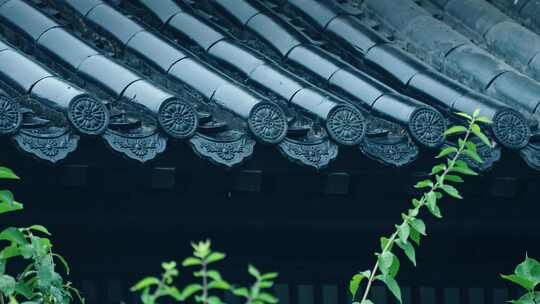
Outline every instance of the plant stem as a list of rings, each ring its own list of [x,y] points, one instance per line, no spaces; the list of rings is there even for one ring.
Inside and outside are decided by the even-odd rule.
[[[207,269],[207,265],[206,261],[203,261],[202,264],[202,280],[203,292],[202,296],[203,304],[207,304],[208,302],[208,284]]]
[[[448,165],[441,175],[441,177],[432,187],[427,193],[424,193],[415,209],[419,210],[426,202],[426,196],[430,193],[436,191],[440,187],[445,175],[446,175],[451,171],[459,157],[462,153],[466,145],[464,143],[463,146],[460,146]],[[378,258],[372,270],[365,290],[361,300],[359,304],[363,304],[365,300],[366,301],[371,287],[376,275],[377,271],[379,268],[379,261]],[[389,240],[381,253],[382,254],[386,252],[390,249],[396,238],[398,234],[397,227],[396,230],[391,236]],[[469,125],[464,138],[464,142],[466,143],[470,136],[472,130],[472,126],[475,122],[475,118],[473,118]],[[406,221],[404,220],[402,223]]]
[[[0,304],[4,304],[4,297],[2,293],[0,293]]]

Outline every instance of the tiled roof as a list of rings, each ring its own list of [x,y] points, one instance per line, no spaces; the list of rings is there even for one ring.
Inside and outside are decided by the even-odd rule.
[[[154,159],[174,141],[187,142],[196,154],[214,163],[227,167],[238,166],[255,153],[257,145],[271,145],[294,163],[318,169],[324,168],[339,156],[339,150],[352,146],[370,158],[394,166],[404,166],[441,145],[454,145],[453,139],[441,135],[448,124],[459,120],[455,112],[471,112],[478,108],[495,122],[485,131],[500,145],[492,151],[480,145],[479,150],[487,160],[480,169],[488,169],[504,153],[519,153],[531,167],[540,169],[540,147],[535,144],[540,98],[540,84],[517,71],[536,73],[532,68],[511,68],[514,59],[504,41],[489,38],[490,28],[514,20],[496,11],[491,23],[469,24],[469,15],[453,14],[452,3],[463,2],[473,6],[482,1],[423,1],[429,4],[429,11],[408,0],[325,1],[321,0],[206,0],[202,1],[150,0],[103,1],[99,0],[3,0],[0,4],[0,135],[11,138],[24,151],[51,162],[61,160],[77,149],[80,140],[101,137],[115,151],[135,161],[145,162]],[[535,44],[520,46],[526,64],[534,63]],[[451,15],[464,23],[450,23],[456,30],[431,16],[436,13]],[[519,25],[503,30],[527,35],[540,41],[536,34]],[[488,42],[472,43],[467,34],[475,30]]]

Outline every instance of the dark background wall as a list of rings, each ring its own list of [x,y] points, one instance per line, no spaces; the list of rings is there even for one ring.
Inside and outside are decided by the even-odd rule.
[[[144,275],[158,274],[160,261],[180,260],[190,253],[189,241],[211,238],[215,249],[227,252],[228,258],[221,268],[229,281],[238,282],[247,280],[246,265],[251,262],[264,271],[276,270],[281,274],[279,282],[288,286],[291,303],[310,302],[308,294],[314,294],[313,303],[327,303],[321,293],[330,291],[338,294],[340,303],[346,303],[348,280],[354,272],[372,267],[380,236],[389,234],[415,192],[412,186],[430,167],[429,153],[409,167],[398,169],[382,166],[364,157],[355,149],[341,151],[337,161],[329,168],[320,172],[304,169],[287,161],[272,148],[257,146],[256,156],[239,169],[227,171],[198,159],[188,147],[178,143],[155,162],[141,165],[123,159],[105,150],[101,142],[83,142],[77,152],[64,162],[53,166],[27,157],[14,149],[14,145],[1,143],[1,164],[11,167],[22,177],[22,181],[6,184],[26,207],[24,212],[3,216],[0,226],[45,224],[54,235],[55,248],[71,262],[72,278],[84,290],[90,303],[118,303],[121,299],[133,304],[128,287]],[[413,268],[404,257],[399,278],[407,297],[415,303],[427,292],[438,304],[449,287],[466,303],[473,303],[471,292],[487,303],[498,302],[492,291],[513,294],[517,292],[499,278],[499,273],[510,273],[527,251],[530,256],[540,258],[540,231],[538,198],[540,194],[540,177],[518,159],[507,158],[503,150],[503,158],[492,171],[471,179],[462,187],[465,200],[441,202],[444,219],[436,220],[426,214],[428,233],[417,252],[418,268]],[[380,304],[391,298],[381,289],[375,289]]]

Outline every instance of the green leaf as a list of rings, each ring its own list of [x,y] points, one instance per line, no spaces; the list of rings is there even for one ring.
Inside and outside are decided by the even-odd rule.
[[[473,113],[473,117],[475,118],[479,116],[478,115],[480,114],[480,109],[475,109]]]
[[[435,166],[434,166],[431,171],[431,175],[434,175],[445,170],[446,169],[446,165],[444,164],[440,164]]]
[[[375,304],[370,300],[367,299],[365,300],[361,303],[359,304]]]
[[[278,299],[271,295],[272,294],[265,293],[261,293],[257,298],[257,300],[260,300],[266,303],[273,304],[274,304],[278,303]]]
[[[180,301],[181,299],[181,294],[179,290],[175,287],[167,287],[166,290],[167,294],[174,298],[176,301]]]
[[[530,281],[533,283],[533,290],[540,282],[540,263],[534,259],[526,257],[525,261],[521,263],[517,266],[515,270],[515,274],[520,277]]]
[[[488,117],[482,116],[481,117],[477,117],[475,120],[478,122],[484,123],[487,124],[491,124],[493,123],[492,120],[491,121]]]
[[[463,112],[456,112],[455,114],[459,116],[463,117],[469,120],[472,120],[472,117],[469,115]]]
[[[445,180],[458,183],[462,183],[464,182],[463,178],[457,175],[445,175]]]
[[[381,250],[385,251],[386,250],[391,251],[393,246],[391,243],[388,249],[387,246],[389,243],[389,239],[385,237],[381,237],[380,240],[380,242]]]
[[[47,256],[42,257],[39,261],[36,266],[37,275],[38,279],[38,284],[41,288],[45,288],[50,286],[53,282],[54,270],[52,259],[52,257],[47,255]]]
[[[408,212],[408,216],[411,217],[416,217],[419,213],[419,209],[417,208],[411,208],[413,209],[409,209]]]
[[[356,274],[353,276],[349,284],[349,290],[353,298],[355,297],[358,290],[363,279],[368,279],[371,274],[370,271],[366,271],[368,272],[364,272]]]
[[[176,270],[176,266],[177,266],[176,262],[172,261],[168,262],[165,262],[161,263],[161,267],[166,271],[172,271]]]
[[[535,304],[540,303],[540,292],[535,292],[534,295],[531,295],[531,293],[527,293],[522,296],[519,300],[515,301],[510,301],[510,303],[517,304]]]
[[[63,265],[66,271],[66,273],[68,276],[70,272],[70,268],[69,265],[65,259],[64,257],[59,254],[55,253],[53,253],[53,256],[57,258]]]
[[[408,242],[406,242],[398,241],[397,244],[404,252],[409,259],[413,264],[415,267],[416,265],[415,250],[412,244]]]
[[[0,214],[16,211],[21,210],[23,209],[23,205],[20,203],[15,201],[11,204],[13,205],[10,205],[6,202],[0,203]]]
[[[391,265],[392,266],[394,254],[388,251],[386,251],[379,255],[378,259],[380,271],[384,274],[388,274],[390,270]]]
[[[397,257],[393,253],[389,251],[386,251],[381,254],[380,254],[378,258],[380,271],[385,275],[390,275],[388,276],[394,277],[396,276],[398,272],[400,267],[400,263]]]
[[[181,301],[184,301],[190,297],[190,296],[199,291],[202,290],[202,286],[198,284],[190,284],[183,289],[181,293]]]
[[[249,297],[249,292],[247,288],[243,287],[239,288],[237,288],[232,290],[233,294],[235,294],[235,295],[247,298]]]
[[[10,169],[6,167],[0,167],[0,179],[19,179],[19,177]]]
[[[453,197],[458,199],[462,199],[462,196],[461,196],[456,188],[450,185],[441,185],[440,188],[446,192],[449,195]]]
[[[269,272],[271,273],[266,273],[261,275],[261,279],[265,280],[269,280],[277,278],[279,274],[276,272]]]
[[[215,296],[210,296],[209,298],[208,296],[207,303],[210,304],[224,304],[219,297]]]
[[[478,174],[467,166],[456,166],[452,168],[451,169],[450,171],[472,176],[477,176]],[[460,161],[456,161],[456,163],[458,162]]]
[[[14,197],[12,192],[8,190],[0,190],[0,202],[4,202],[8,204],[8,205],[12,207],[14,202]]]
[[[210,247],[211,247],[211,243],[210,239],[205,241],[200,241],[196,243],[191,243],[191,245],[194,250],[193,255],[199,258],[204,258],[211,252]]]
[[[392,293],[401,304],[402,302],[401,295],[401,291],[399,286],[397,282],[393,277],[385,275],[377,277],[379,280],[385,283],[385,284]]]
[[[222,279],[222,278],[219,272],[215,270],[211,270],[207,271],[206,275],[210,278],[217,281],[221,281]]]
[[[420,234],[415,229],[411,229],[410,235],[410,239],[411,239],[418,245],[420,245]]]
[[[15,292],[16,282],[14,278],[8,275],[1,275],[0,278],[0,292],[8,296],[12,295]]]
[[[502,278],[510,281],[519,285],[528,290],[534,289],[533,288],[535,283],[527,279],[514,274],[510,275],[504,275],[500,274]]]
[[[51,234],[44,226],[40,225],[33,225],[29,227],[28,228],[28,229],[36,231],[43,233],[47,235],[51,235]]]
[[[6,264],[6,260],[0,258],[0,275],[3,275],[5,272]]]
[[[392,277],[394,277],[398,274],[400,266],[400,262],[397,256],[395,254],[393,257],[392,264],[390,268],[390,270],[388,274],[389,275]]]
[[[252,265],[248,265],[248,270],[249,274],[250,274],[254,277],[258,279],[261,278],[261,274],[260,274],[259,270],[258,270]]]
[[[225,258],[227,256],[223,253],[219,252],[213,252],[209,254],[206,259],[206,262],[210,264],[211,263],[219,261]]]
[[[407,240],[410,234],[410,228],[407,222],[403,222],[402,224],[397,227],[398,234],[399,238],[402,242],[407,242]]]
[[[129,289],[129,290],[134,291],[140,290],[153,285],[159,285],[159,280],[158,278],[150,277],[146,277],[138,282]]]
[[[182,262],[182,266],[187,267],[189,266],[200,265],[202,264],[202,261],[200,259],[193,257],[189,257],[183,260],[185,261]]]
[[[21,280],[22,281],[17,282],[15,288],[15,292],[23,296],[27,299],[30,299],[34,296],[32,288],[27,284]]]
[[[431,213],[436,217],[441,218],[442,216],[439,208],[437,205],[437,200],[435,192],[430,192],[426,194],[426,204]]]
[[[27,241],[24,235],[18,228],[12,227],[8,227],[0,233],[0,240],[5,240],[17,243],[17,244],[22,245],[27,244]]]
[[[441,150],[439,154],[435,157],[437,158],[441,158],[448,155],[453,153],[457,153],[458,151],[459,150],[455,147],[450,146]]]
[[[476,124],[473,124],[471,127],[472,133],[478,137],[486,146],[491,147],[493,146],[492,142],[490,141],[486,135],[482,132],[480,127]]]
[[[225,281],[223,280],[216,280],[218,281],[213,281],[208,284],[208,288],[211,289],[216,289],[229,290],[231,287],[231,285]]]
[[[445,137],[446,136],[454,134],[466,133],[467,132],[467,128],[464,128],[466,127],[460,125],[456,125],[451,127],[444,132]]]
[[[275,284],[271,281],[262,281],[259,283],[259,287],[262,289],[270,288]]]
[[[433,185],[432,181],[428,179],[429,180],[424,180],[417,183],[417,184],[413,187],[418,189],[421,188],[432,187]]]
[[[6,260],[13,257],[18,256],[22,253],[16,244],[13,244],[9,246],[0,251],[0,259]]]
[[[420,219],[412,218],[409,223],[411,227],[419,233],[423,235],[426,235],[426,231],[425,223]]]
[[[463,152],[466,156],[467,156],[473,160],[478,163],[482,163],[484,162],[483,160],[477,152],[467,149],[463,150]]]

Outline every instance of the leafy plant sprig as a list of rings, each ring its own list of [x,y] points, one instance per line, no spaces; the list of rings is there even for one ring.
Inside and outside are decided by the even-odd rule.
[[[441,150],[435,158],[445,158],[445,162],[433,167],[430,174],[433,178],[420,181],[414,187],[418,189],[428,189],[420,198],[412,199],[412,207],[407,212],[401,214],[402,222],[395,226],[395,230],[388,238],[383,236],[380,240],[381,252],[374,253],[378,259],[372,269],[360,272],[353,276],[348,287],[354,300],[363,280],[367,278],[367,284],[360,302],[354,303],[367,304],[374,304],[367,298],[374,281],[382,281],[395,297],[401,302],[401,290],[395,278],[400,268],[400,261],[393,251],[395,245],[401,249],[414,266],[416,266],[416,257],[415,248],[410,240],[420,246],[421,236],[426,236],[426,226],[423,220],[418,217],[421,209],[425,206],[433,216],[441,219],[442,215],[437,203],[442,198],[444,193],[454,198],[463,199],[457,189],[448,182],[463,183],[462,175],[478,175],[460,158],[465,156],[476,162],[483,162],[477,151],[476,145],[471,141],[471,137],[475,136],[483,142],[486,146],[493,147],[492,143],[482,131],[479,123],[491,124],[488,118],[479,116],[479,110],[475,110],[472,116],[465,113],[456,113],[467,120],[468,126],[458,125],[453,126],[444,132],[446,136],[464,135],[458,141],[457,147],[449,146]]]
[[[513,274],[509,275],[501,275],[502,278],[510,281],[522,287],[526,290],[526,293],[517,300],[510,301],[510,303],[519,304],[540,304],[540,292],[535,291],[536,287],[540,284],[540,264],[537,260],[530,258],[526,255],[525,260],[516,267]]]
[[[146,277],[141,280],[131,288],[132,292],[140,291],[142,304],[155,304],[160,297],[171,297],[175,300],[184,303],[192,298],[196,303],[211,304],[224,304],[223,300],[215,293],[216,290],[226,291],[244,299],[246,304],[276,304],[278,301],[274,296],[264,290],[272,287],[274,283],[273,280],[278,277],[278,273],[268,273],[262,274],[254,266],[249,265],[248,270],[249,274],[255,278],[255,282],[249,287],[240,287],[234,286],[223,279],[219,271],[209,266],[226,258],[226,253],[211,251],[211,241],[208,240],[192,243],[193,251],[193,255],[183,260],[182,267],[198,267],[193,273],[194,277],[201,281],[189,284],[180,290],[172,285],[174,278],[179,275],[175,262],[163,263],[162,267],[164,270],[161,279],[154,277]]]
[[[64,267],[68,275],[70,270],[67,261],[60,255],[53,252],[50,238],[51,234],[43,225],[33,225],[25,228],[9,227],[0,232],[0,241],[8,242],[9,245],[0,250],[0,303],[4,303],[6,297],[10,303],[17,303],[17,298],[24,298],[27,304],[37,303],[52,304],[67,304],[72,302],[75,296],[84,304],[84,300],[77,289],[72,286],[70,282],[65,282],[61,275],[56,270],[55,261],[59,261]],[[0,190],[0,214],[22,210],[24,206],[15,200],[12,192],[5,190]],[[31,261],[21,273],[14,277],[6,273],[7,262],[15,258],[20,258]],[[11,170],[5,167],[0,167],[0,179],[20,179]]]

